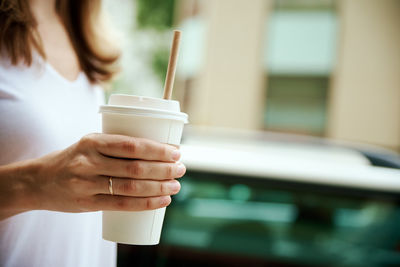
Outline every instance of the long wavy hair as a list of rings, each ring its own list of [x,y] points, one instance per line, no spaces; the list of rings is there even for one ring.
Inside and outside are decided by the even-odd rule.
[[[101,82],[109,80],[117,70],[116,62],[120,54],[118,49],[114,47],[107,37],[102,17],[101,8],[101,0],[56,0],[56,11],[60,17],[67,31],[79,60],[80,66],[92,83]],[[32,63],[32,49],[34,49],[44,58],[46,58],[39,34],[36,29],[37,24],[31,12],[29,5],[28,0],[0,0],[0,53],[6,53],[10,57],[12,64],[16,65],[21,61],[30,66]]]

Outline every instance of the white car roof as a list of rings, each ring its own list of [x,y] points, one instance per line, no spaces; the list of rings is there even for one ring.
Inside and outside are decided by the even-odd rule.
[[[184,136],[184,141],[181,146],[182,156],[181,160],[186,166],[189,171],[196,171],[208,173],[215,173],[267,179],[269,178],[287,181],[310,183],[372,190],[377,191],[400,192],[400,170],[371,166],[367,158],[357,151],[343,147],[324,145],[307,142],[270,141],[266,138],[255,138],[254,134],[241,134],[237,135],[227,134],[209,134],[209,131],[196,134],[192,131]]]

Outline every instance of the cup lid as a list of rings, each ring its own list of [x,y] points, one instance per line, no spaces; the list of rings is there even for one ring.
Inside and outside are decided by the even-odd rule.
[[[141,116],[149,116],[159,118],[170,119],[182,121],[187,124],[188,120],[188,115],[180,111],[179,102],[174,100],[167,100],[159,98],[140,96],[120,94],[114,94],[109,97],[108,105],[104,105],[100,106],[100,113],[110,113],[127,114]]]

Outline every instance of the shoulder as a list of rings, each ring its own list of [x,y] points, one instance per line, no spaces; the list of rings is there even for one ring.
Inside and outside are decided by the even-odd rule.
[[[8,56],[1,52],[0,57],[0,97],[10,96],[10,94],[15,94],[20,89],[25,88],[36,81],[40,78],[44,71],[43,64],[40,60],[36,59],[30,66],[26,65],[24,62],[20,62],[17,64],[13,64]]]
[[[24,75],[38,76],[39,74],[43,72],[43,68],[44,64],[43,60],[35,56],[35,58],[31,65],[28,66],[25,62],[21,61],[16,64],[12,64],[11,60],[9,56],[3,53],[0,53],[0,81],[6,80],[15,76],[19,76],[20,77]]]

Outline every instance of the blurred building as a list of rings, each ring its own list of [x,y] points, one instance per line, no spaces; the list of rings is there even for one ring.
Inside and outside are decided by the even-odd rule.
[[[181,0],[176,2],[176,22],[184,32],[175,92],[189,116],[192,124],[199,125],[271,130],[325,136],[338,139],[370,143],[400,151],[400,1],[396,0],[254,0],[221,0],[217,1]]]

